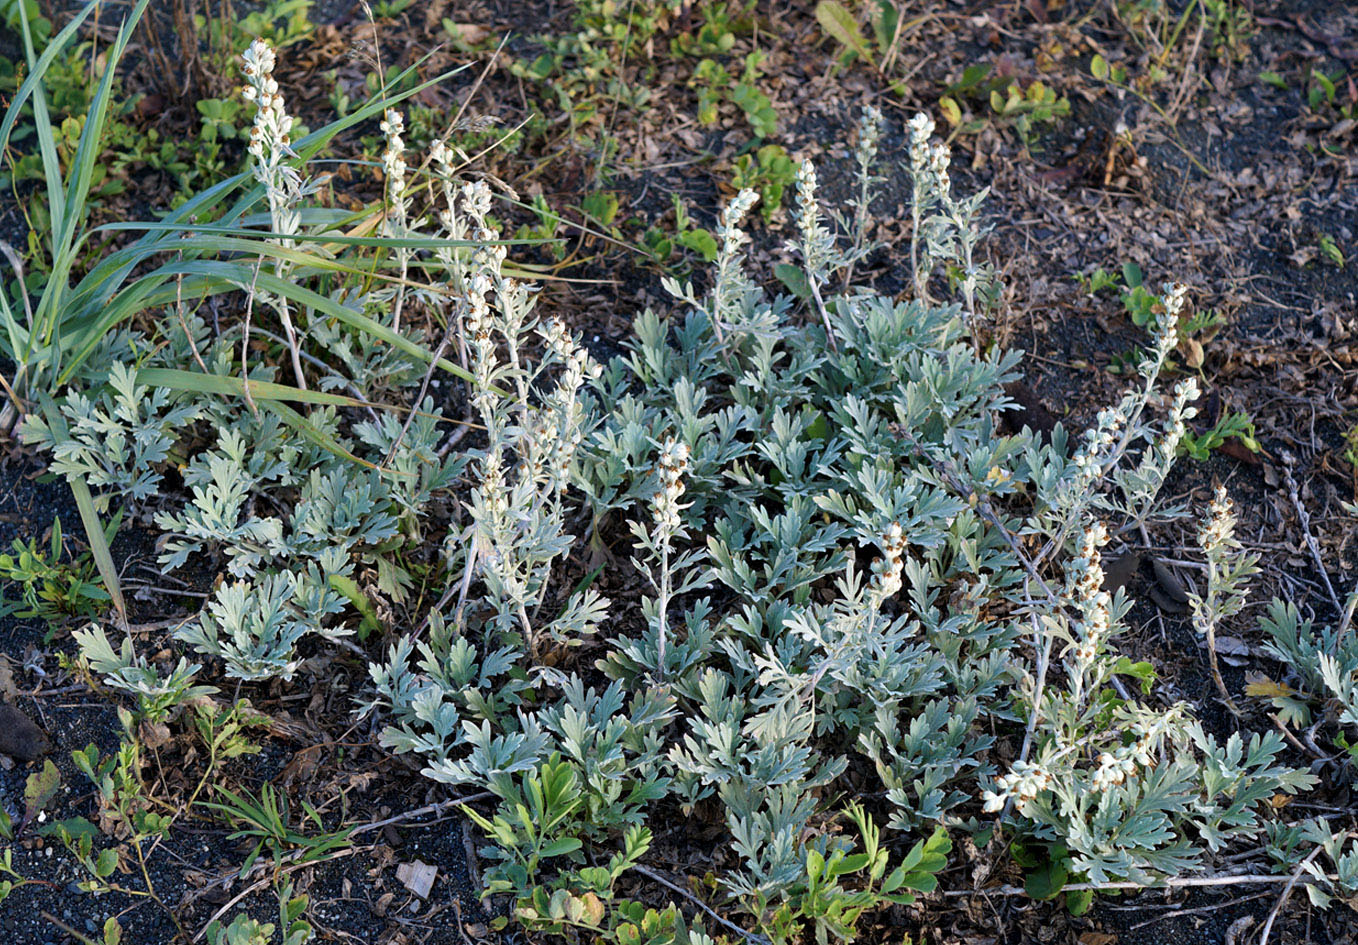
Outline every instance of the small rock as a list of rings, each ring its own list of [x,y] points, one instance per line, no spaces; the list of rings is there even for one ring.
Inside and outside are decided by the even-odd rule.
[[[0,752],[19,761],[29,762],[40,758],[52,748],[51,743],[43,731],[21,711],[11,706],[0,703]]]

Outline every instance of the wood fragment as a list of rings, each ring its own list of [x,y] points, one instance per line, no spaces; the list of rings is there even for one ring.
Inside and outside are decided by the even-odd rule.
[[[400,864],[396,872],[397,879],[409,890],[421,899],[427,899],[437,876],[437,868],[416,859],[410,863]]]

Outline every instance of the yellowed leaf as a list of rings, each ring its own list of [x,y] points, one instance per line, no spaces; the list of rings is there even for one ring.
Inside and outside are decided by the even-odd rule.
[[[1263,698],[1284,698],[1294,695],[1294,690],[1284,683],[1277,682],[1268,677],[1260,675],[1253,678],[1247,682],[1244,691],[1247,696]]]

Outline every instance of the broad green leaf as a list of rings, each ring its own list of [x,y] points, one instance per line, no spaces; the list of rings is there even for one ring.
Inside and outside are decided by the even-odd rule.
[[[870,48],[854,15],[844,6],[835,0],[820,0],[815,9],[815,17],[825,32],[853,52],[875,67],[875,61]]]
[[[31,820],[38,812],[42,811],[55,795],[61,783],[59,770],[50,759],[44,761],[42,769],[32,774],[27,778],[24,791],[25,811],[25,818]]]
[[[1041,900],[1051,899],[1059,894],[1068,880],[1068,871],[1064,863],[1065,857],[1052,857],[1025,876],[1025,890],[1030,897]]]
[[[110,847],[101,850],[96,861],[95,872],[99,878],[106,879],[113,874],[118,864],[119,859],[116,849]]]
[[[576,837],[563,837],[549,844],[543,848],[540,855],[544,858],[560,856],[577,851],[582,848],[582,841]]]
[[[1070,915],[1081,916],[1087,912],[1092,904],[1095,891],[1086,889],[1069,891],[1065,894],[1065,902]]]
[[[797,298],[805,300],[811,298],[812,294],[810,284],[803,270],[794,264],[780,263],[774,266],[774,274],[788,289]]]

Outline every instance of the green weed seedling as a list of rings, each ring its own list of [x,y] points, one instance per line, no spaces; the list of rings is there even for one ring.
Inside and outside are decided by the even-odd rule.
[[[1116,275],[1100,267],[1090,274],[1080,274],[1074,277],[1091,298],[1107,290],[1116,291],[1126,313],[1134,325],[1142,329],[1154,323],[1158,297],[1151,292],[1145,282],[1144,274],[1137,264],[1128,261],[1120,268],[1120,272]]]
[[[679,195],[673,193],[672,200],[675,221],[673,231],[667,232],[659,226],[649,228],[644,235],[644,245],[662,265],[670,259],[676,246],[689,250],[708,263],[714,261],[718,252],[716,241],[709,230],[694,225]]]
[[[1343,434],[1344,446],[1341,456],[1350,466],[1355,482],[1355,499],[1358,499],[1358,424],[1354,424]]]
[[[1262,448],[1256,437],[1255,425],[1246,411],[1227,412],[1222,414],[1212,428],[1201,434],[1186,432],[1181,445],[1181,452],[1197,462],[1205,462],[1215,450],[1219,450],[1229,440],[1234,439],[1251,452],[1258,453]]]
[[[888,906],[914,903],[917,893],[931,893],[937,886],[936,874],[943,870],[952,845],[944,828],[937,828],[928,838],[915,844],[896,867],[889,871],[889,854],[881,846],[880,830],[859,804],[850,804],[846,813],[858,829],[863,852],[851,853],[839,848],[827,856],[814,849],[807,850],[803,883],[794,888],[788,901],[776,906],[770,903],[773,915],[768,925],[772,941],[784,945],[801,940],[801,929],[809,923],[816,941],[822,945],[830,941],[853,942],[857,936],[857,923],[866,912]]]
[[[377,0],[371,5],[372,15],[375,20],[394,19],[407,10],[414,4],[415,0]]]
[[[1016,128],[1024,145],[1028,144],[1036,126],[1053,122],[1069,113],[1069,101],[1039,80],[1033,80],[1024,87],[1017,79],[997,73],[989,63],[980,63],[967,66],[958,80],[946,88],[939,99],[940,111],[951,127],[965,134],[976,134],[992,121]],[[991,112],[967,120],[964,105],[968,101],[988,105]]]
[[[8,814],[0,809],[0,838],[7,841],[3,849],[0,853],[0,905],[5,902],[14,890],[30,883],[13,866],[13,829]]]
[[[741,154],[735,161],[732,174],[732,186],[753,191],[759,195],[761,206],[761,213],[766,223],[771,221],[774,214],[782,205],[785,189],[796,180],[796,166],[783,147],[776,144],[765,144],[753,153]]]
[[[864,3],[860,8],[867,12],[870,28],[871,39],[864,33],[857,16],[849,7],[837,0],[821,0],[815,7],[815,16],[824,33],[845,48],[841,60],[846,63],[856,58],[861,59],[886,79],[892,92],[903,97],[907,91],[903,81],[893,73],[893,65],[897,63],[903,37],[911,27],[922,21],[919,17],[909,21],[904,19],[905,5],[889,0]]]
[[[1313,123],[1324,128],[1318,144],[1307,144],[1308,149],[1320,151],[1331,156],[1341,157],[1351,152],[1353,145],[1355,121],[1358,121],[1358,85],[1353,74],[1342,71],[1328,72],[1313,68],[1309,75],[1306,91],[1306,103]]]
[[[1347,261],[1345,254],[1331,235],[1323,233],[1316,238],[1320,257],[1327,263],[1339,269],[1343,269]]]
[[[240,875],[244,877],[265,850],[272,854],[276,865],[281,865],[284,855],[296,853],[298,862],[313,862],[324,858],[327,854],[347,846],[353,827],[326,831],[319,813],[304,800],[300,823],[314,826],[315,832],[307,833],[291,825],[291,805],[287,795],[276,791],[270,783],[264,783],[257,798],[248,792],[237,793],[220,786],[214,786],[216,796],[224,800],[200,803],[237,828],[228,839],[255,838],[255,846],[242,864]]]
[[[276,888],[279,904],[279,923],[277,928],[281,930],[281,940],[275,939],[276,926],[272,923],[261,923],[244,914],[238,914],[226,926],[216,919],[206,928],[206,938],[209,945],[305,945],[313,939],[315,934],[313,927],[304,918],[309,902],[309,897],[305,895],[294,896],[292,884],[285,881]]]
[[[150,847],[168,836],[174,817],[156,811],[141,779],[141,751],[132,733],[134,724],[129,712],[118,710],[125,736],[117,753],[103,758],[94,743],[71,755],[76,767],[94,787],[99,826],[82,816],[52,823],[41,832],[55,839],[71,854],[87,877],[79,883],[81,890],[97,895],[114,892],[155,903],[169,918],[181,935],[188,935],[179,922],[178,914],[159,897],[148,866]],[[141,885],[129,885],[118,879],[116,874],[133,872],[138,874]],[[95,848],[105,835],[120,838],[117,845]]]
[[[33,538],[26,542],[15,538],[10,554],[0,554],[0,575],[6,586],[19,589],[19,600],[9,601],[0,590],[0,614],[11,613],[22,618],[39,618],[49,626],[48,637],[70,619],[96,616],[107,610],[111,597],[100,584],[91,554],[87,550],[73,559],[67,554],[60,518],[54,518],[48,550],[40,549]]]
[[[733,76],[723,64],[712,58],[702,59],[694,69],[691,83],[698,91],[698,120],[707,127],[717,123],[721,104],[729,102],[739,109],[757,139],[761,140],[777,134],[778,116],[768,96],[758,87],[763,55],[756,50],[745,57],[743,69],[739,77]]]

